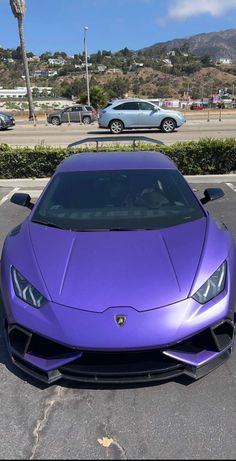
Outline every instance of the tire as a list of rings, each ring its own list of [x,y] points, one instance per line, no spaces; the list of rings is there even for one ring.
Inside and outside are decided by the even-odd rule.
[[[52,125],[60,125],[61,123],[59,118],[57,117],[52,117],[51,121]]]
[[[118,120],[112,120],[109,125],[110,131],[113,134],[119,134],[123,131],[124,127],[124,125],[122,121]]]
[[[84,116],[82,120],[84,124],[90,124],[91,123],[91,119],[90,116]]]
[[[174,131],[176,127],[176,123],[174,119],[170,118],[166,118],[162,121],[161,126],[161,128],[162,132],[169,133]]]

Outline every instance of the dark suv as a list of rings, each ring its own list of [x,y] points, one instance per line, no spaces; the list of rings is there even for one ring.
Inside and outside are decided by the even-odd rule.
[[[96,110],[91,106],[87,105],[83,105],[79,105],[71,106],[55,112],[48,114],[47,119],[48,123],[52,123],[54,125],[59,125],[65,122],[69,123],[70,122],[79,122],[87,124],[91,123],[97,119],[97,115]]]
[[[10,114],[6,112],[0,112],[0,130],[5,130],[15,125],[15,118]]]

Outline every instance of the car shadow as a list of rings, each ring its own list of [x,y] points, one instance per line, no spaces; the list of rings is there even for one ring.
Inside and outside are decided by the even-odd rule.
[[[120,136],[130,134],[136,135],[137,134],[146,134],[157,133],[161,133],[163,132],[159,129],[155,129],[151,128],[149,129],[139,129],[131,130],[125,129],[122,133],[113,135],[114,134],[110,133],[109,129],[105,130],[101,129],[95,130],[90,130],[86,133],[91,134],[110,135],[112,139],[112,136]],[[176,131],[174,130],[172,133],[173,133]]]

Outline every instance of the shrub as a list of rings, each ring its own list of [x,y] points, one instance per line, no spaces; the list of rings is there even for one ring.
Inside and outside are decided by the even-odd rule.
[[[179,143],[167,146],[141,143],[136,144],[135,150],[153,150],[162,152],[166,154],[175,162],[182,173],[186,175],[207,174],[222,174],[229,173],[236,170],[236,140],[232,138],[223,140],[213,139],[203,139],[199,141],[195,141]],[[96,146],[93,148],[61,148],[42,146],[37,146],[33,148],[26,147],[14,148],[6,144],[0,144],[0,178],[5,178],[50,177],[53,173],[60,162],[71,154],[87,151],[96,151]],[[133,151],[133,145],[125,145],[117,143],[111,146],[100,146],[100,150],[105,151],[111,150],[116,151]]]

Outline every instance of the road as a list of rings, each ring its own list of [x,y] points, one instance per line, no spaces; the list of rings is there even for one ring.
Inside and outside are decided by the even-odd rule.
[[[10,363],[0,330],[0,370],[1,374],[0,387],[0,425],[1,459],[176,459],[235,459],[236,445],[235,428],[236,416],[236,354],[235,349],[229,361],[199,381],[194,382],[186,378],[147,386],[119,388],[89,387],[64,382],[47,387],[26,376]],[[0,249],[8,231],[23,220],[27,213],[25,209],[9,203],[9,198],[16,187],[31,193],[34,200],[40,195],[45,180],[36,181],[24,180],[20,185],[15,182],[0,182]],[[234,176],[224,178],[214,177],[210,180],[225,190],[225,197],[208,205],[208,209],[219,219],[226,223],[236,239],[235,207],[236,203],[236,180]],[[197,193],[201,196],[208,181],[197,178],[188,178]]]
[[[17,121],[15,128],[0,132],[0,143],[7,143],[13,146],[33,146],[43,144],[50,146],[66,146],[71,143],[83,138],[105,135],[111,137],[109,130],[98,129],[97,121],[90,125],[81,125],[77,123],[71,124],[64,124],[60,126],[47,125],[46,120],[39,121],[35,126],[33,122],[21,121]],[[236,131],[236,113],[217,112],[209,114],[210,118],[208,122],[208,113],[207,111],[202,114],[186,114],[187,123],[171,134],[163,133],[159,130],[148,129],[138,130],[128,130],[123,133],[127,135],[143,135],[152,137],[158,139],[166,144],[171,144],[177,142],[196,140],[207,137],[216,138],[230,138],[235,137]]]

